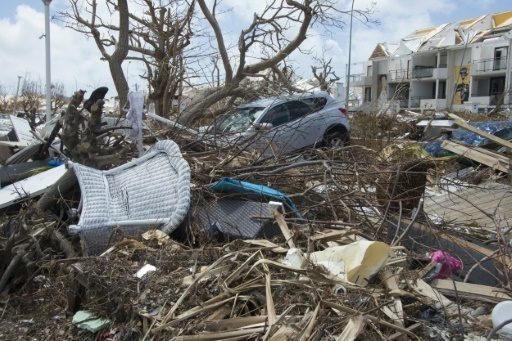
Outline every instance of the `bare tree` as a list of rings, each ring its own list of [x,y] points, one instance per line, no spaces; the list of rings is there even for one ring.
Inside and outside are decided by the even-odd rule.
[[[83,0],[69,0],[70,4],[70,8],[69,12],[59,12],[60,18],[65,22],[67,26],[79,32],[92,36],[102,56],[102,59],[108,62],[112,78],[118,94],[120,103],[123,104],[127,102],[127,98],[129,87],[122,68],[122,64],[129,52],[129,10],[127,0],[106,1],[107,6],[111,16],[118,14],[119,20],[119,26],[105,21],[98,14],[98,0],[87,1],[85,6]],[[113,52],[109,53],[110,48],[113,48]],[[112,34],[117,32],[117,38]]]
[[[216,17],[216,11],[219,0],[214,0],[211,8],[207,5],[205,0],[197,0],[201,11],[211,27],[216,41],[216,48],[222,62],[224,74],[224,84],[201,101],[191,103],[180,116],[180,122],[189,123],[207,108],[213,104],[227,98],[231,99],[225,103],[229,106],[237,98],[243,96],[245,91],[242,80],[249,76],[257,76],[263,70],[274,68],[282,62],[293,52],[299,49],[300,45],[306,40],[308,31],[313,25],[317,24],[327,27],[333,27],[344,28],[344,23],[341,19],[341,14],[350,14],[350,11],[343,11],[337,8],[335,0],[304,0],[300,1],[290,0],[273,0],[266,7],[263,12],[259,14],[255,13],[252,23],[240,33],[238,40],[238,57],[234,60],[230,59],[229,49],[224,38],[224,33]],[[354,14],[362,20],[369,21],[368,16],[372,11],[368,9],[363,11],[355,9]],[[262,58],[254,62],[250,62],[258,54],[262,54]],[[295,32],[291,38],[286,37]]]
[[[51,94],[52,102],[52,110],[55,112],[63,108],[67,102],[68,98],[65,94],[65,89],[63,84],[58,82],[54,84],[52,84]]]
[[[185,75],[187,52],[192,48],[191,39],[198,34],[191,29],[195,4],[199,5],[201,17],[208,23],[212,33],[211,48],[215,50],[206,55],[211,62],[211,55],[218,55],[220,67],[216,70],[218,87],[189,104],[180,117],[181,122],[188,123],[207,108],[222,101],[226,109],[232,106],[235,100],[247,94],[246,82],[241,82],[248,77],[259,77],[261,71],[272,69],[281,81],[286,79],[278,67],[288,56],[299,48],[307,37],[308,30],[315,25],[341,28],[345,26],[341,16],[351,12],[338,9],[336,0],[272,0],[261,13],[255,13],[252,23],[239,34],[236,57],[233,57],[233,50],[226,43],[223,30],[217,20],[219,0],[211,0],[211,6],[207,5],[205,0],[165,0],[156,5],[150,0],[132,0],[134,5],[145,10],[140,13],[128,10],[127,0],[105,0],[112,14],[118,12],[120,20],[119,25],[108,23],[99,16],[97,10],[98,4],[97,0],[78,0],[70,0],[71,10],[61,14],[67,25],[82,33],[93,36],[104,59],[109,62],[113,79],[120,98],[120,103],[126,103],[126,96],[128,88],[121,66],[123,59],[139,60],[145,63],[147,72],[144,76],[150,85],[150,98],[155,102],[157,114],[167,116],[172,108],[173,100],[180,95],[183,82],[187,82]],[[370,10],[354,10],[354,15],[362,21],[369,21]],[[115,47],[114,53],[108,55],[107,48]],[[118,39],[114,38],[114,33],[118,33]],[[89,19],[85,19],[85,14],[89,15]],[[206,77],[211,77],[203,71]]]
[[[321,90],[331,92],[333,84],[337,82],[340,78],[335,73],[331,65],[332,59],[327,60],[326,61],[324,57],[320,58],[315,58],[315,61],[319,63],[319,66],[311,66],[312,72],[315,78],[318,82]]]
[[[10,98],[9,93],[6,88],[5,86],[0,85],[0,113],[8,113],[12,112],[12,101]]]
[[[146,66],[147,73],[142,77],[148,81],[150,88],[149,100],[154,102],[156,113],[161,116],[168,116],[173,109],[173,101],[180,95],[185,74],[184,49],[191,44],[192,31],[191,26],[195,4],[195,0],[190,1],[178,0],[169,0],[165,3],[157,6],[150,0],[143,0],[142,4],[147,8],[141,17],[130,12],[130,19],[133,26],[130,31],[130,51],[137,53],[128,58],[143,61]]]
[[[22,111],[25,115],[28,120],[31,127],[35,127],[39,122],[37,119],[37,110],[42,104],[45,97],[41,81],[36,81],[31,79],[30,75],[26,75],[23,79],[20,96],[19,96],[17,104],[17,111]]]
[[[119,15],[119,25],[112,23],[106,23],[98,14],[98,0],[91,0],[88,6],[83,6],[84,0],[69,0],[71,5],[71,12],[59,13],[68,26],[82,33],[93,36],[103,58],[108,61],[121,105],[125,105],[129,88],[121,65],[124,60],[139,60],[146,66],[146,72],[141,76],[148,81],[150,89],[149,99],[154,101],[157,115],[167,116],[172,107],[173,101],[180,91],[185,72],[184,59],[184,49],[189,45],[192,32],[191,25],[195,1],[177,0],[171,0],[161,1],[157,4],[150,0],[132,0],[133,7],[144,8],[142,12],[128,10],[127,0],[107,0],[106,3],[112,14],[117,11]],[[107,52],[107,48],[116,47],[111,56]],[[88,13],[89,19],[85,18],[84,13]]]

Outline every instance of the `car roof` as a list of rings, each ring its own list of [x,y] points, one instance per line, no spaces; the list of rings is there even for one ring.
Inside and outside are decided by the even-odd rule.
[[[320,92],[308,93],[300,93],[282,96],[271,97],[267,98],[260,99],[255,101],[243,104],[238,106],[238,108],[251,107],[266,107],[277,104],[286,102],[291,100],[304,98],[317,97],[324,97],[328,99],[328,100],[333,98],[326,92],[324,91],[318,91]]]

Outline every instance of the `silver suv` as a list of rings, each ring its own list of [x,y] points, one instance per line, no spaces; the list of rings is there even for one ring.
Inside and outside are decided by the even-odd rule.
[[[325,147],[341,146],[349,141],[350,126],[346,111],[340,103],[335,100],[326,92],[317,92],[310,94],[299,94],[282,97],[267,98],[241,105],[218,120],[215,125],[206,129],[208,138],[212,138],[224,145],[231,143],[249,143],[250,147],[261,151],[266,154],[280,155],[302,150],[311,147]]]

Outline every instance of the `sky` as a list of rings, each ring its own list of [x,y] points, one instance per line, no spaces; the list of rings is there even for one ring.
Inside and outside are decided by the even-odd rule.
[[[512,0],[354,0],[354,8],[366,8],[373,2],[377,3],[372,19],[380,21],[380,25],[366,25],[354,19],[353,24],[351,61],[356,64],[367,59],[377,44],[383,42],[395,43],[415,30],[503,11],[512,10]],[[45,68],[44,5],[42,0],[0,0],[0,85],[14,95],[19,76],[45,84]],[[64,84],[65,94],[70,95],[79,88],[89,92],[100,86],[107,86],[110,90],[107,96],[114,96],[116,92],[111,79],[107,63],[100,60],[101,56],[94,42],[83,35],[63,26],[62,22],[53,18],[50,25],[51,59],[51,82]],[[303,46],[318,57],[324,54],[327,59],[332,58],[331,64],[341,78],[341,83],[345,81],[346,65],[348,61],[349,41],[348,26],[349,16],[347,16],[347,28],[326,34],[315,29],[310,32]],[[263,7],[266,0],[223,0],[223,5],[232,9],[220,16],[219,21],[225,32],[225,38],[229,41],[235,42],[239,31],[248,25],[252,19],[252,15]],[[312,55],[303,55],[294,52],[290,57],[298,74],[306,78],[311,76]],[[144,81],[138,77],[142,70],[135,64],[124,61],[123,66],[131,89],[143,86]],[[50,7],[50,17],[66,9],[70,0],[52,0]],[[338,6],[350,10],[351,0],[338,0]],[[357,65],[353,65],[351,73],[356,73]]]

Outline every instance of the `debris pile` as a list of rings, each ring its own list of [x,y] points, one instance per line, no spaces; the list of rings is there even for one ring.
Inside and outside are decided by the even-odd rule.
[[[492,165],[469,151],[434,158],[423,148],[424,142],[400,139],[384,128],[378,140],[352,134],[353,145],[334,148],[320,148],[281,157],[263,156],[242,145],[220,146],[170,121],[146,119],[143,137],[146,154],[138,159],[137,141],[120,149],[126,163],[110,162],[110,170],[85,173],[75,178],[73,167],[62,165],[62,173],[54,178],[40,177],[49,170],[12,184],[18,191],[2,206],[0,300],[1,338],[14,339],[21,335],[50,338],[123,340],[312,339],[481,339],[507,336],[493,312],[498,302],[510,302],[510,227],[508,172],[508,140],[475,131],[495,143],[489,147],[464,146],[486,155],[501,154]],[[164,162],[169,157],[186,161],[189,170],[187,208],[173,228],[165,229],[172,213],[160,215],[156,202],[179,197],[161,178],[163,191],[147,186],[162,167],[147,166],[146,160]],[[87,199],[85,182],[97,176],[118,202],[105,201],[97,218]],[[92,237],[70,231],[88,224],[84,210],[95,219],[103,219],[101,233]],[[137,195],[155,196],[148,206],[136,207],[131,199]],[[154,153],[168,139],[180,148],[172,153]],[[125,171],[136,176],[107,178]],[[466,123],[452,116],[458,127],[467,128]],[[104,189],[95,184],[91,189],[98,196]],[[30,193],[31,186],[42,183],[37,193]],[[95,145],[95,156],[101,156],[101,145]],[[455,142],[446,138],[443,149]],[[101,134],[116,130],[105,128]]]

